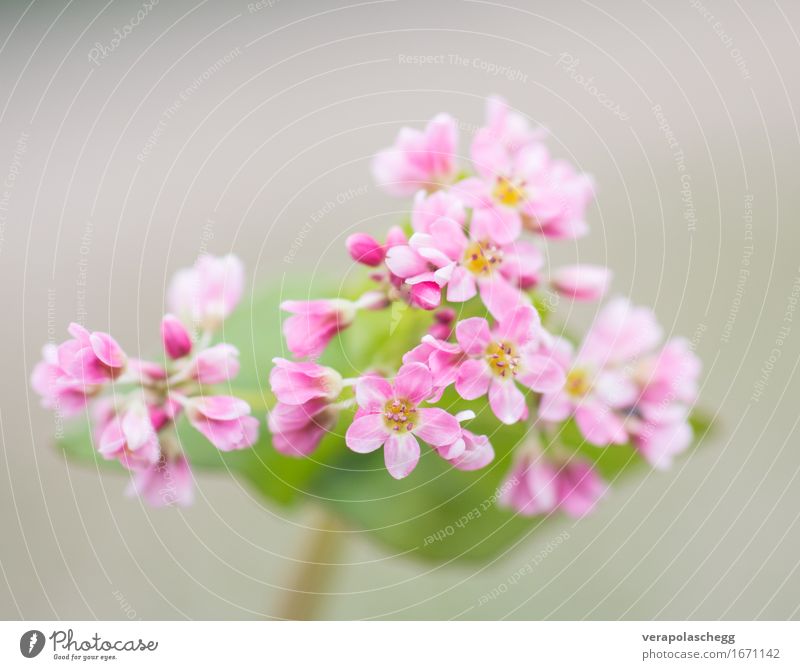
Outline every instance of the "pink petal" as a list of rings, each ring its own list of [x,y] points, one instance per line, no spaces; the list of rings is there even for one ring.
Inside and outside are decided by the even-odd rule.
[[[478,281],[478,287],[483,302],[493,317],[498,320],[517,307],[528,304],[528,299],[524,296],[501,275],[497,275],[489,279],[482,279]]]
[[[208,418],[213,420],[224,421],[236,419],[250,413],[250,408],[247,402],[239,398],[231,396],[205,396],[192,401],[193,407],[196,411]]]
[[[576,422],[583,436],[589,443],[599,446],[604,446],[610,444],[624,444],[629,440],[623,421],[609,408],[598,403],[584,402],[579,405],[575,411]]]
[[[391,476],[397,479],[401,479],[405,477],[413,471],[417,464],[420,456],[420,449],[419,444],[414,436],[410,433],[404,433],[402,434],[393,434],[388,437],[384,449],[384,457],[386,466]]]
[[[359,407],[368,412],[381,412],[387,400],[393,396],[391,384],[384,378],[374,375],[368,375],[360,378],[356,384],[356,400]]]
[[[92,349],[95,355],[103,364],[111,368],[120,368],[124,367],[126,360],[125,354],[117,342],[109,334],[98,332],[93,332],[90,337],[90,341]]]
[[[465,443],[465,449],[462,454],[452,459],[453,466],[460,470],[467,471],[471,471],[483,468],[487,465],[494,459],[495,453],[493,448],[487,436],[481,435],[476,435],[464,429],[462,439]]]
[[[582,264],[562,267],[555,271],[552,281],[553,288],[563,296],[580,301],[593,301],[602,298],[605,294],[610,284],[612,276],[611,271],[603,266]]]
[[[353,451],[360,453],[368,453],[376,450],[382,446],[389,435],[389,431],[384,422],[383,414],[367,414],[354,420],[347,430],[346,435],[346,445]]]
[[[462,350],[469,355],[480,355],[484,353],[491,342],[491,334],[487,320],[480,317],[472,317],[459,322],[456,327],[456,338]]]
[[[408,278],[428,271],[428,262],[416,251],[409,246],[393,246],[387,251],[386,258],[386,264],[390,271],[395,275],[402,278]]]
[[[531,305],[522,305],[515,308],[500,319],[495,330],[495,340],[509,342],[522,346],[534,339],[541,327],[541,320],[537,311]]]
[[[568,394],[560,390],[555,392],[543,395],[540,401],[538,416],[545,421],[565,421],[570,415],[573,408],[573,404]]]
[[[519,376],[519,381],[535,392],[544,393],[551,393],[562,389],[566,381],[566,375],[564,370],[558,362],[552,356],[544,354],[526,354],[524,360],[524,368]]]
[[[646,423],[637,433],[634,440],[637,448],[644,457],[655,469],[666,469],[671,466],[675,455],[682,453],[691,445],[693,434],[691,427],[686,421],[679,421],[671,424],[662,425]]]
[[[467,270],[460,266],[454,266],[447,282],[447,299],[452,302],[465,302],[474,297],[477,293],[476,282],[474,276]]]
[[[466,360],[459,369],[455,385],[456,390],[460,396],[466,400],[473,400],[486,394],[492,379],[493,378],[484,360],[473,360]]]
[[[517,387],[513,380],[505,380],[493,379],[489,389],[489,402],[492,409],[495,414],[500,421],[508,425],[516,423],[525,415],[526,409],[525,397]]]
[[[499,205],[493,205],[490,207],[474,210],[470,229],[473,239],[487,239],[499,245],[504,245],[512,243],[520,236],[522,228],[522,222],[518,211]]]
[[[460,425],[454,416],[440,408],[423,408],[418,410],[418,423],[412,432],[428,444],[439,447],[451,444],[458,439],[461,433]]]
[[[421,363],[410,363],[402,366],[396,376],[394,383],[394,393],[395,397],[407,399],[413,404],[417,404],[429,396],[432,389],[432,376],[430,371],[427,366]]]

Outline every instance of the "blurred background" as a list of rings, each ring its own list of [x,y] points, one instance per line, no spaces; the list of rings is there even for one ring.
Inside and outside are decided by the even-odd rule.
[[[332,276],[351,266],[342,241],[356,227],[378,234],[408,207],[373,187],[368,162],[405,125],[419,126],[439,111],[449,111],[462,122],[462,152],[483,118],[485,97],[494,92],[549,131],[552,151],[596,176],[599,195],[589,214],[591,234],[578,242],[548,245],[551,259],[606,263],[615,271],[614,291],[653,306],[669,333],[689,336],[706,365],[700,404],[718,414],[715,434],[667,473],[651,473],[617,487],[590,519],[559,521],[489,566],[436,565],[388,554],[361,533],[349,534],[319,612],[324,618],[796,619],[800,602],[800,451],[797,436],[799,325],[790,310],[800,295],[797,79],[800,6],[787,0],[725,2],[720,0],[578,2],[442,0],[166,2],[162,1],[3,2],[0,14],[0,264],[2,287],[0,522],[0,617],[35,619],[262,618],[278,613],[302,558],[314,510],[271,508],[232,476],[199,474],[197,503],[188,510],[150,510],[123,496],[126,477],[67,461],[51,444],[60,427],[29,389],[28,377],[45,341],[61,341],[71,319],[112,333],[132,356],[157,351],[165,285],[171,273],[204,252],[242,256],[254,287],[295,275]],[[502,585],[539,555],[535,568],[504,590]],[[587,305],[571,316],[577,324],[589,323],[595,308]]]

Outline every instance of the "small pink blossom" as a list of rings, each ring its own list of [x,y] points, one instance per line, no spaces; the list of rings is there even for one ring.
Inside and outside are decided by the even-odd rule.
[[[676,338],[667,342],[659,352],[640,361],[635,367],[633,376],[640,389],[640,395],[637,405],[643,416],[648,420],[658,422],[672,422],[683,419],[697,398],[701,363],[699,358],[693,351],[689,342],[684,338]]]
[[[160,448],[156,431],[151,422],[149,413],[143,402],[135,402],[120,414],[114,415],[106,422],[99,439],[98,451],[107,460],[118,460],[124,467],[134,470],[146,468],[156,463],[160,456]]]
[[[170,311],[175,314],[187,324],[195,325],[203,330],[214,331],[229,316],[238,304],[243,293],[245,278],[244,268],[240,260],[231,254],[221,257],[204,255],[197,259],[193,267],[181,270],[175,273],[168,289],[167,300]]]
[[[48,409],[56,410],[65,416],[73,416],[86,406],[90,395],[95,391],[69,375],[59,366],[57,346],[50,344],[44,347],[42,351],[42,360],[35,367],[31,376],[31,384],[35,392],[41,396],[42,406]]]
[[[163,456],[154,464],[140,470],[135,471],[126,492],[129,497],[139,497],[152,507],[177,506],[188,506],[192,504],[194,499],[193,480],[188,461],[182,454],[174,457]]]
[[[383,262],[385,255],[385,247],[378,242],[375,238],[365,233],[356,233],[349,236],[346,241],[346,247],[352,259],[357,262],[368,266],[377,267]]]
[[[192,351],[192,340],[190,334],[182,322],[173,315],[168,314],[163,317],[161,327],[162,339],[165,351],[170,358],[177,359],[187,356]]]
[[[429,400],[433,402],[438,401],[445,389],[456,381],[460,365],[465,359],[465,355],[459,345],[435,338],[431,335],[424,335],[420,344],[409,351],[403,356],[403,363],[421,363],[427,366],[432,376],[432,392]]]
[[[433,387],[431,372],[422,363],[410,363],[402,366],[398,372],[393,384],[377,376],[364,376],[356,384],[356,399],[360,409],[357,416],[346,432],[346,444],[352,450],[359,453],[370,453],[384,445],[384,457],[387,469],[395,479],[405,478],[415,468],[420,456],[420,449],[417,437],[435,447],[445,446],[457,440],[461,430],[457,419],[443,409],[419,407],[420,403],[430,397]]]
[[[550,392],[561,387],[564,383],[565,373],[558,360],[548,353],[543,353],[539,346],[543,331],[538,314],[533,307],[517,307],[491,329],[485,319],[474,317],[459,322],[456,328],[456,336],[461,349],[469,357],[460,366],[455,384],[457,392],[465,399],[472,400],[488,393],[490,406],[500,421],[507,424],[513,424],[527,416],[525,397],[518,387],[517,382],[536,392]]]
[[[386,262],[392,273],[410,284],[433,280],[440,286],[447,289],[447,299],[452,302],[464,302],[479,294],[493,316],[497,317],[527,302],[527,298],[520,293],[520,289],[534,286],[538,280],[538,272],[543,262],[540,251],[530,243],[522,242],[501,246],[488,241],[467,237],[460,225],[451,219],[441,218],[429,226],[430,233],[415,233],[406,246],[395,246],[388,250]]]
[[[343,299],[327,299],[307,301],[297,301],[293,300],[281,302],[281,309],[293,315],[284,321],[283,331],[289,350],[297,357],[319,356],[333,338],[340,332],[352,324],[359,309],[376,309],[385,306],[385,297],[378,292],[371,292],[364,295],[356,302]]]
[[[559,341],[555,353],[569,371],[563,389],[543,395],[538,416],[547,421],[562,421],[572,414],[586,441],[599,446],[626,443],[633,437],[634,443],[650,462],[667,463],[675,453],[689,446],[691,431],[686,422],[689,405],[695,400],[700,362],[684,340],[673,340],[657,353],[653,353],[663,334],[652,310],[633,306],[624,298],[616,298],[602,308],[576,356],[566,342]]]
[[[297,457],[308,457],[317,447],[326,434],[333,429],[336,424],[339,412],[323,397],[315,397],[301,404],[288,404],[280,401],[269,413],[267,419],[268,427],[272,434],[272,443],[275,449],[285,455]]]
[[[343,387],[343,381],[341,375],[334,369],[309,362],[294,362],[281,358],[273,358],[274,366],[270,372],[270,384],[273,392],[280,403],[291,405],[301,405],[311,400],[320,399],[332,401],[339,397]]]
[[[502,494],[500,500],[501,505],[512,509],[524,516],[546,515],[560,509],[571,517],[581,517],[591,512],[599,499],[605,493],[605,484],[588,461],[573,457],[568,460],[550,461],[540,454],[528,454],[520,458],[501,487]]]
[[[243,400],[229,396],[201,396],[183,402],[189,422],[210,441],[214,446],[222,451],[228,451],[242,449],[252,446],[256,442],[258,435],[258,420],[250,415],[250,406]]]
[[[372,170],[377,183],[390,195],[402,197],[413,195],[419,189],[433,190],[452,181],[456,173],[457,127],[455,120],[447,114],[440,114],[428,123],[424,131],[405,127],[400,131],[393,146],[378,153],[373,161]]]
[[[462,201],[448,190],[440,190],[430,194],[422,190],[416,194],[413,205],[411,219],[413,230],[420,233],[429,233],[433,223],[443,218],[455,221],[458,225],[463,227],[466,222],[466,210]]]
[[[554,289],[560,294],[570,299],[578,301],[593,301],[598,300],[604,296],[610,284],[612,276],[610,270],[603,266],[582,264],[580,265],[564,266],[555,271],[551,282]]]
[[[121,347],[110,335],[98,331],[90,332],[76,323],[71,323],[68,329],[73,338],[58,346],[57,351],[58,364],[65,374],[86,386],[100,385],[113,380],[123,373],[127,364],[127,357]]]
[[[532,129],[526,118],[520,114],[511,110],[505,100],[498,96],[490,96],[487,101],[486,109],[487,125],[478,131],[471,145],[471,154],[475,163],[481,165],[503,166],[508,164],[522,149],[543,139],[546,134],[543,129]]]
[[[231,380],[237,376],[239,371],[239,352],[237,348],[227,343],[220,343],[197,353],[191,361],[191,377],[202,384],[217,384]]]
[[[435,447],[441,457],[449,461],[457,469],[465,471],[471,471],[483,468],[493,460],[495,455],[494,450],[487,436],[477,435],[462,427],[460,436],[452,443],[443,447]],[[475,414],[470,410],[457,413],[456,419],[461,422],[474,418]]]
[[[665,423],[658,423],[645,421],[635,422],[632,430],[633,444],[641,454],[655,469],[666,469],[670,467],[675,456],[685,451],[690,447],[693,436],[693,431],[688,421],[684,418]]]

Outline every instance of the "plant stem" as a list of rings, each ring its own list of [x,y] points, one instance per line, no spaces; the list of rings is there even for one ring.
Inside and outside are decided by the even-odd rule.
[[[330,582],[336,567],[335,559],[341,547],[342,527],[338,519],[326,510],[318,508],[310,524],[305,548],[289,584],[278,614],[280,618],[290,620],[314,620],[319,613],[319,608],[326,594],[324,589]]]

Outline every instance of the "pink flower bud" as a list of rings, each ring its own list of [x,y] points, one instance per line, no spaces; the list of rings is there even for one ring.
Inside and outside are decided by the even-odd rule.
[[[441,290],[438,284],[432,281],[423,281],[412,286],[410,293],[411,301],[412,305],[427,310],[432,310],[437,308],[441,301]]]
[[[356,262],[373,267],[380,265],[383,261],[385,255],[385,251],[382,245],[373,237],[364,233],[356,233],[348,237],[346,241],[346,246],[351,256]]]
[[[553,288],[562,295],[573,300],[584,301],[591,301],[601,299],[609,287],[611,279],[611,273],[609,269],[603,266],[589,265],[584,265],[563,266],[554,272],[552,283]]]
[[[173,359],[181,358],[189,354],[192,349],[192,341],[189,333],[181,321],[171,314],[166,314],[163,319],[161,326],[162,337],[164,348],[169,357]]]
[[[291,405],[298,405],[306,403],[311,400],[320,398],[329,401],[336,400],[343,389],[342,377],[336,370],[309,362],[294,362],[281,358],[273,358],[275,366],[270,373],[270,383],[272,391],[281,403]]]
[[[335,426],[339,413],[322,398],[314,398],[305,403],[297,405],[292,405],[279,402],[269,413],[267,419],[269,428],[273,436],[273,445],[276,450],[285,455],[297,457],[304,457],[310,455],[319,445],[324,436]]]
[[[250,415],[250,406],[243,400],[229,396],[202,396],[188,401],[185,408],[190,423],[216,447],[222,451],[243,449],[253,445],[258,438],[258,421]]]
[[[224,382],[234,378],[239,372],[239,363],[238,359],[239,353],[237,348],[230,344],[222,343],[211,347],[197,354],[194,359],[192,377],[202,384],[215,384]]]

